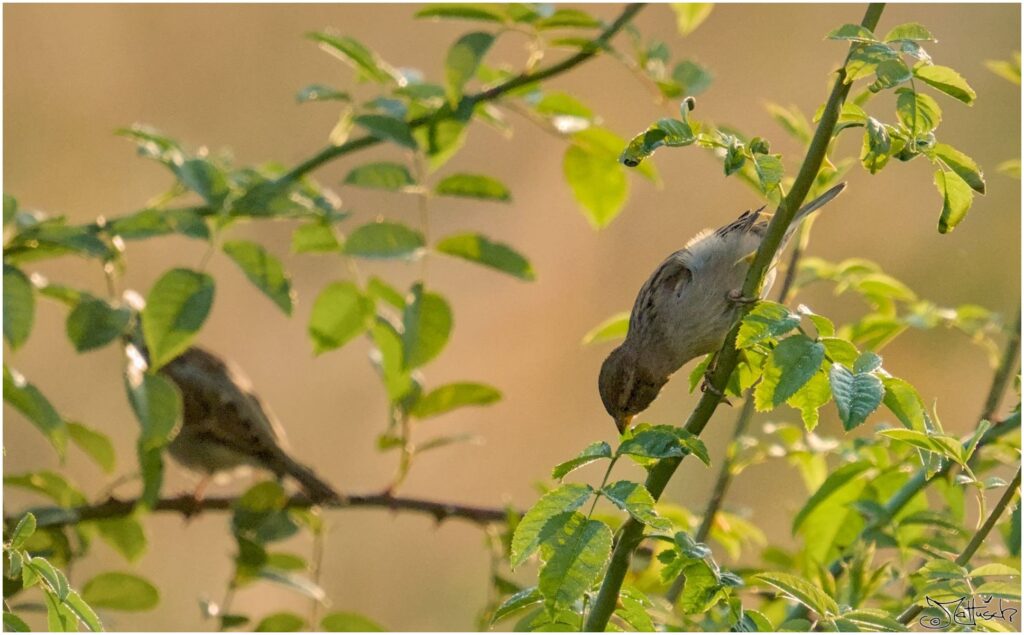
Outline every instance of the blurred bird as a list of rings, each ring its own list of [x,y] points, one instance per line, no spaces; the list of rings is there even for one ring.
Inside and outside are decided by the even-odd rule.
[[[690,360],[720,348],[736,317],[737,304],[752,301],[739,295],[749,267],[750,257],[759,246],[765,234],[770,216],[762,214],[763,208],[745,212],[735,221],[713,232],[706,230],[698,234],[682,249],[669,256],[652,274],[640,290],[632,310],[626,340],[606,358],[599,373],[599,391],[606,410],[613,418],[620,433],[625,431],[634,416],[648,407],[672,374]],[[788,228],[778,251],[782,250],[803,219],[830,201],[846,188],[843,183],[832,188],[799,210]],[[766,274],[761,296],[766,297],[776,276],[774,260]]]
[[[250,382],[235,366],[198,347],[192,347],[159,369],[158,373],[170,379],[180,391],[183,404],[183,415],[181,429],[168,446],[170,455],[185,467],[205,475],[196,491],[196,499],[200,498],[203,490],[214,475],[246,465],[269,470],[279,478],[288,475],[297,481],[314,502],[341,501],[341,496],[309,468],[290,457],[281,446],[285,443],[284,433],[276,419],[254,393]]]

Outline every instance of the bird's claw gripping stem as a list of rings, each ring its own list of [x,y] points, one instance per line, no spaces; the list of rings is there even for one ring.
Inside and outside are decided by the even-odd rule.
[[[700,388],[703,393],[710,393],[718,397],[721,401],[730,406],[732,405],[726,397],[724,391],[720,390],[713,385],[711,377],[714,368],[710,368],[704,373],[704,377],[702,382]]]

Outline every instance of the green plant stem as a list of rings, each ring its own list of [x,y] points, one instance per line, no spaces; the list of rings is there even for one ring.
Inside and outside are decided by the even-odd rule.
[[[457,106],[444,114],[434,113],[408,121],[408,127],[413,130],[427,124],[454,118],[457,113],[468,112],[478,104],[492,101],[515,89],[553,77],[568,71],[593,57],[604,48],[613,37],[626,26],[646,4],[640,3],[626,5],[621,14],[593,40],[578,52],[562,61],[532,72],[528,71],[490,88],[477,93],[463,96]],[[382,143],[381,139],[371,136],[365,136],[347,142],[341,145],[328,147],[298,165],[281,177],[280,181],[285,181],[298,179],[334,159]]]
[[[415,498],[393,496],[389,494],[371,494],[342,496],[342,501],[320,505],[326,509],[376,508],[423,513],[434,517],[438,522],[458,518],[482,525],[506,522],[510,516],[521,516],[520,512],[503,508],[472,506]],[[112,497],[100,503],[67,508],[53,506],[33,508],[4,518],[4,524],[15,523],[29,510],[36,515],[38,528],[73,525],[82,522],[128,516],[135,512],[139,499],[122,500]],[[204,512],[233,510],[238,501],[238,497],[208,497],[197,501],[189,494],[159,499],[151,511],[178,513],[185,517],[190,517]],[[316,506],[306,495],[298,494],[291,497],[286,504],[287,508],[303,509]]]
[[[1014,497],[1021,483],[1021,469],[1019,465],[1015,476],[998,502],[983,524],[973,536],[968,544],[955,560],[956,565],[965,567],[987,537]],[[915,604],[904,611],[897,617],[898,621],[906,625],[924,610],[923,605]]]
[[[786,230],[809,192],[825,158],[840,111],[851,86],[845,82],[845,71],[840,70],[828,99],[804,160],[789,193],[783,200],[772,218],[748,271],[742,290],[743,297],[759,297],[765,275],[778,250]],[[622,528],[599,592],[585,623],[585,630],[592,632],[604,631],[617,603],[619,594],[634,550],[643,538],[644,525],[630,518]],[[715,389],[705,392],[683,428],[698,437],[721,401],[721,394],[737,364],[739,354],[734,345],[740,321],[750,307],[743,307],[718,354],[710,382]],[[646,483],[648,490],[657,501],[681,462],[681,457],[661,460],[651,468]],[[874,31],[884,9],[884,4],[873,3],[868,6],[861,25]]]

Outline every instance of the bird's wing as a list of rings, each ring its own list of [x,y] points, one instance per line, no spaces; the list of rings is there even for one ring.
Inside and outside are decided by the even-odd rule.
[[[745,211],[739,218],[715,231],[715,235],[724,238],[735,232],[746,233],[750,232],[762,236],[770,217],[762,217],[762,213],[766,206],[763,206],[753,211]]]
[[[629,333],[638,336],[645,325],[638,319],[638,315],[645,315],[643,323],[650,324],[656,322],[660,307],[660,301],[675,294],[692,279],[692,273],[685,263],[684,256],[686,249],[671,254],[655,271],[642,287],[636,299],[630,318]]]

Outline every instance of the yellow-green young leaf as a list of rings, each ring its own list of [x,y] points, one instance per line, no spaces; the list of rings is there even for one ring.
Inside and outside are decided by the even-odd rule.
[[[797,334],[779,342],[769,357],[764,367],[762,380],[755,390],[755,406],[760,411],[770,410],[787,400],[809,381],[819,369],[825,354],[825,348],[822,343],[814,341],[802,334]]]
[[[696,96],[707,90],[713,82],[714,76],[707,68],[691,60],[683,60],[674,67],[672,74],[672,78],[678,86],[678,93],[673,94],[672,97],[685,96]]]
[[[599,492],[616,506],[630,514],[634,519],[655,529],[666,531],[672,529],[672,523],[666,518],[660,517],[654,509],[655,500],[642,484],[630,481],[622,480],[606,486]]]
[[[790,312],[788,308],[778,303],[767,301],[760,301],[743,319],[736,340],[736,347],[741,349],[750,347],[785,334],[797,327],[800,322],[799,316]]]
[[[70,483],[63,475],[47,470],[18,474],[4,476],[3,482],[6,487],[18,487],[38,493],[52,500],[60,507],[72,507],[85,504],[86,500],[84,494]]]
[[[623,338],[627,335],[630,316],[630,312],[621,312],[615,314],[596,326],[585,334],[582,340],[583,345],[619,340]]]
[[[828,375],[822,372],[817,372],[803,387],[786,400],[787,405],[799,410],[806,430],[813,431],[819,422],[819,409],[831,399],[831,388],[829,382]]]
[[[506,21],[506,16],[502,11],[502,5],[498,5],[479,3],[448,3],[444,4],[432,4],[414,14],[418,18],[460,19],[502,23]]]
[[[423,235],[419,232],[399,223],[389,222],[376,222],[363,225],[352,232],[343,246],[343,253],[353,256],[376,259],[401,258],[410,258],[416,255],[424,245]]]
[[[379,83],[396,83],[401,76],[363,44],[351,37],[340,36],[324,33],[311,33],[306,36],[319,43],[322,49],[337,57],[351,66],[363,77]]]
[[[13,351],[19,348],[27,339],[31,331],[34,319],[35,299],[33,286],[25,274],[16,268],[4,263],[3,268],[3,326],[4,336]]]
[[[278,306],[285,314],[290,316],[293,309],[294,293],[291,287],[291,280],[280,261],[260,245],[254,242],[238,240],[224,242],[223,251],[238,265],[249,280]]]
[[[351,97],[348,93],[336,89],[332,87],[321,84],[311,84],[300,90],[296,95],[296,100],[299,104],[303,103],[317,101],[350,101]]]
[[[852,47],[847,63],[845,81],[848,84],[875,73],[879,66],[883,63],[898,57],[898,53],[885,44],[868,42],[856,42]]]
[[[352,119],[353,123],[363,128],[373,136],[384,141],[390,141],[400,146],[414,150],[418,148],[417,143],[405,121],[385,115],[372,114],[358,115]]]
[[[651,617],[646,610],[654,605],[644,593],[630,587],[625,587],[621,590],[615,614],[637,632],[653,632],[657,630]]]
[[[986,60],[985,65],[990,71],[1003,78],[1017,85],[1021,85],[1021,75],[1020,52],[1014,52],[1012,60]]]
[[[835,328],[833,322],[826,317],[814,313],[810,308],[802,304],[797,307],[799,315],[807,317],[812,323],[817,331],[819,338],[826,338],[834,336],[835,332]]]
[[[983,195],[987,192],[983,173],[973,159],[949,145],[942,143],[937,143],[932,150],[935,156],[942,160],[942,162],[959,176],[976,192]]]
[[[723,587],[719,574],[704,559],[689,561],[681,567],[680,574],[685,577],[686,583],[677,602],[678,610],[685,615],[693,615],[705,613],[709,610],[719,601]]]
[[[879,432],[878,434],[910,445],[917,448],[940,454],[961,465],[965,465],[968,457],[961,443],[955,438],[947,436],[905,429],[887,429]]]
[[[209,275],[187,269],[177,268],[169,271],[159,278],[147,296],[146,305],[142,312],[142,328],[148,352],[150,370],[154,371],[176,357],[189,346],[208,316],[214,298],[214,281]]]
[[[995,168],[1001,173],[1014,178],[1021,179],[1021,161],[1018,159],[1013,159],[1002,162]]]
[[[98,575],[86,582],[82,590],[82,598],[90,605],[95,607],[123,611],[147,611],[156,607],[159,602],[159,593],[156,587],[146,580],[133,574],[114,572],[109,572]]]
[[[645,459],[661,459],[673,457],[682,457],[685,453],[679,437],[671,426],[650,426],[644,423],[632,429],[630,437],[621,443],[616,453],[619,456],[628,455]]]
[[[292,234],[291,251],[296,254],[309,253],[327,253],[340,251],[341,246],[330,224],[319,219],[297,226]]]
[[[374,307],[373,301],[362,294],[352,282],[336,282],[325,286],[314,302],[308,330],[314,346],[314,353],[318,354],[341,347],[368,329],[372,319]]]
[[[380,162],[359,166],[350,171],[344,180],[344,184],[367,188],[395,191],[416,184],[407,167],[400,164],[389,162]]]
[[[879,609],[863,608],[843,613],[842,619],[848,621],[861,630],[866,631],[895,632],[905,632],[910,630],[906,626],[892,618],[888,613]]]
[[[970,208],[973,201],[973,193],[970,185],[954,172],[941,169],[935,172],[934,180],[936,187],[943,198],[943,204],[938,226],[939,233],[947,233],[953,230],[965,217]]]
[[[371,358],[382,378],[389,399],[393,404],[401,401],[415,386],[409,370],[404,367],[404,357],[402,337],[391,323],[383,317],[378,316],[371,327],[371,335],[376,348]]]
[[[430,122],[416,128],[413,132],[414,137],[427,154],[430,171],[436,170],[447,162],[462,146],[465,140],[467,120],[452,112],[447,104],[439,112],[451,115],[444,119],[432,116]],[[434,110],[425,110],[417,114],[428,115],[433,115]],[[410,117],[416,110],[410,107]]]
[[[305,622],[303,618],[293,613],[287,612],[279,612],[267,616],[261,619],[254,630],[256,632],[296,632],[304,630]]]
[[[526,588],[512,595],[501,604],[495,611],[491,619],[491,623],[493,624],[542,601],[543,597],[538,588],[536,586]]]
[[[4,610],[3,615],[3,632],[31,632],[31,628],[19,617],[13,613]]]
[[[781,182],[785,175],[785,171],[781,159],[781,155],[755,154],[754,157],[755,169],[763,192],[768,193],[775,189]]]
[[[949,67],[919,63],[912,71],[915,76],[936,89],[970,106],[976,98],[976,93],[959,73]]]
[[[853,373],[840,363],[833,363],[829,376],[832,388],[832,394],[837,406],[838,413],[845,429],[849,431],[863,423],[870,414],[878,407],[882,400],[884,392],[881,380],[877,377],[868,373]]]
[[[557,515],[574,511],[584,504],[593,494],[593,489],[587,484],[565,484],[544,495],[524,516],[515,529],[511,545],[510,562],[513,568],[517,567],[538,549],[543,539],[542,531],[547,523]]]
[[[867,461],[861,461],[841,466],[832,472],[810,498],[793,519],[791,531],[794,535],[806,526],[810,529],[816,531],[823,529],[818,523],[810,522],[813,514],[819,521],[838,515],[844,518],[849,511],[856,511],[846,509],[858,496],[865,485],[866,481],[851,489],[846,486],[857,479],[864,481],[863,476],[873,466]],[[840,525],[831,522],[826,540],[819,541],[827,548],[834,539]],[[813,551],[819,556],[823,556],[816,547]]]
[[[321,628],[326,632],[382,632],[386,630],[382,626],[360,614],[349,612],[334,612],[325,616],[321,622]]]
[[[898,40],[927,41],[936,41],[935,38],[928,29],[918,23],[905,23],[893,27],[886,35],[883,39],[887,42],[892,42]]]
[[[600,575],[611,554],[612,532],[604,522],[588,519],[578,512],[573,512],[573,519],[562,526],[560,531],[546,543],[553,552],[540,571],[538,586],[545,599],[545,603],[550,609],[571,607],[587,591]]]
[[[927,432],[929,427],[927,414],[922,399],[913,386],[904,380],[893,377],[886,377],[882,379],[885,390],[883,401],[887,408],[909,429],[916,430],[922,432]]]
[[[452,313],[447,301],[440,295],[424,291],[422,283],[416,283],[413,287],[406,304],[403,315],[403,368],[407,370],[420,367],[433,359],[442,351],[448,340],[452,327]]]
[[[65,452],[69,433],[65,422],[45,396],[32,384],[25,379],[20,373],[3,365],[3,399],[22,414],[45,435],[57,452],[58,456],[63,459]]]
[[[145,450],[157,450],[165,446],[182,415],[182,400],[177,388],[172,382],[161,375],[140,372],[138,368],[131,367],[126,374],[125,384],[133,411],[142,428],[142,433],[139,440],[140,447]]]
[[[566,151],[563,162],[563,172],[576,200],[590,224],[596,229],[604,228],[620,213],[628,196],[629,183],[623,168],[616,160],[590,152],[578,145],[570,144]]]
[[[676,23],[678,32],[685,37],[695,30],[708,18],[714,7],[714,3],[673,3],[671,6],[676,16]]]
[[[10,549],[15,550],[20,549],[26,540],[35,532],[37,523],[35,515],[28,513],[20,519],[10,537]]]
[[[800,577],[781,572],[765,572],[753,576],[754,582],[762,582],[774,587],[824,617],[838,614],[839,610],[836,601],[815,585]]]
[[[536,276],[532,266],[527,259],[511,247],[503,243],[495,242],[480,234],[466,233],[448,236],[437,243],[436,248],[441,253],[460,258],[507,273],[522,280],[533,281]]]
[[[367,294],[376,301],[381,300],[400,310],[404,310],[405,304],[405,297],[392,286],[376,276],[372,276],[367,283]]]
[[[574,9],[558,9],[551,15],[536,21],[534,24],[539,30],[565,28],[598,28],[602,23],[592,16],[582,11]]]
[[[930,132],[936,129],[941,121],[941,109],[936,101],[928,95],[906,88],[901,88],[897,91],[897,115],[905,127],[915,136]]]
[[[140,522],[132,517],[123,517],[121,518],[101,519],[96,521],[95,525],[102,539],[117,551],[130,562],[136,561],[146,550],[147,542],[143,528]]]
[[[867,118],[860,157],[861,164],[874,175],[885,166],[889,160],[892,147],[891,139],[885,125],[871,117]]]
[[[603,459],[610,459],[612,456],[612,451],[610,445],[606,442],[596,442],[588,446],[576,457],[560,464],[555,467],[552,472],[552,478],[560,480],[572,471],[590,463]]]
[[[115,452],[109,437],[80,423],[74,422],[67,422],[69,437],[75,445],[93,459],[104,472],[109,474],[115,469]]]
[[[836,40],[849,40],[863,42],[876,42],[877,40],[873,32],[865,27],[855,24],[848,23],[837,28],[827,34],[825,38]]]
[[[490,386],[478,383],[463,382],[445,385],[435,389],[419,398],[413,407],[411,414],[421,419],[440,415],[465,406],[482,406],[494,403],[501,399],[501,392]]]
[[[449,49],[445,63],[446,91],[449,101],[454,104],[461,98],[465,84],[475,76],[483,58],[493,43],[494,37],[491,33],[475,32],[464,35]]]
[[[507,187],[496,179],[484,175],[459,173],[447,176],[438,183],[435,188],[435,193],[444,196],[462,197],[500,201],[511,201],[511,195]]]
[[[911,70],[901,58],[883,60],[875,69],[876,80],[868,87],[871,92],[876,92],[896,86],[912,79],[913,75]]]

